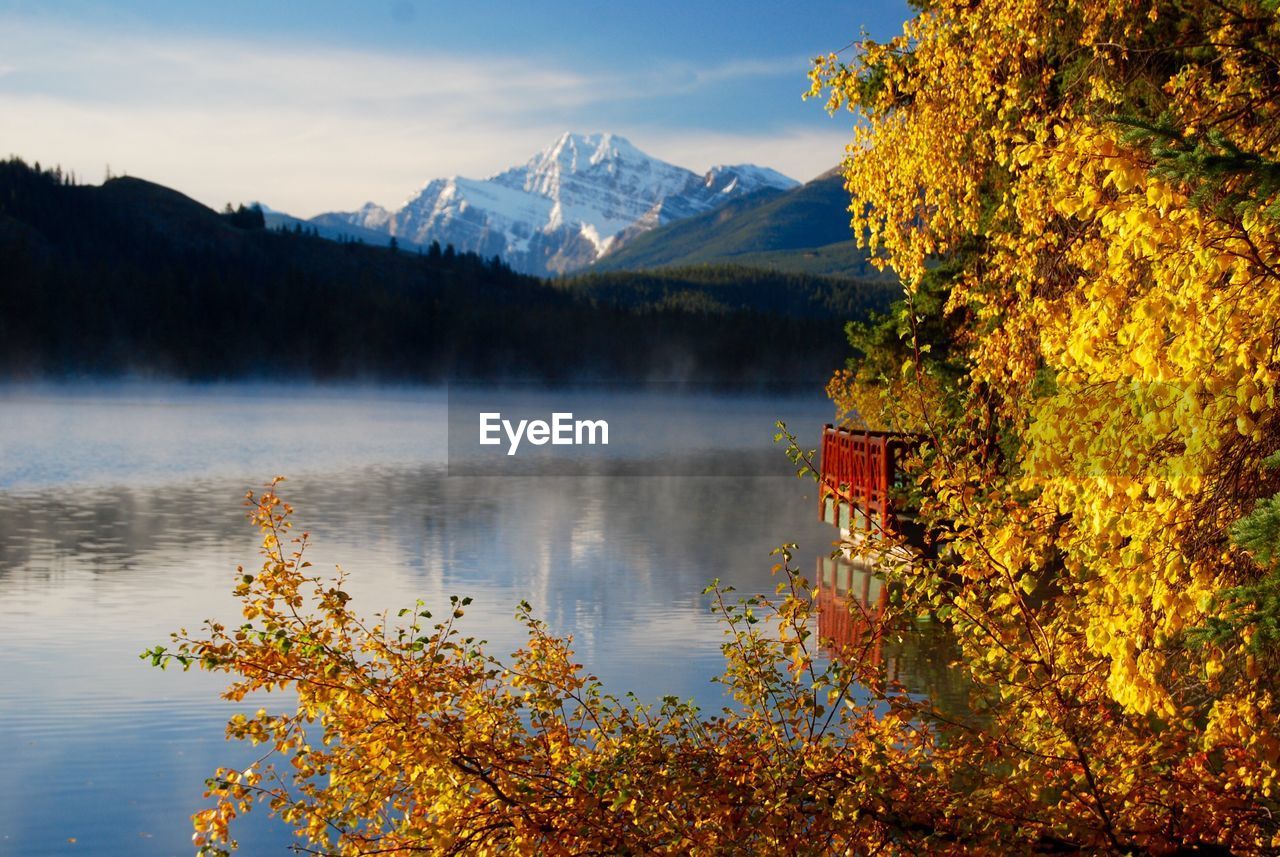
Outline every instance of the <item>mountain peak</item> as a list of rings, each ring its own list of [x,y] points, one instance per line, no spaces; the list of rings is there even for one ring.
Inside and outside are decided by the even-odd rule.
[[[626,160],[635,161],[653,160],[624,137],[607,132],[587,134],[566,131],[554,142],[529,162],[529,166],[542,163],[557,163],[562,167],[574,171],[596,165],[602,162]]]
[[[566,177],[599,173],[608,175],[631,171],[648,173],[674,170],[687,172],[650,156],[638,149],[625,138],[611,133],[598,133],[588,134],[565,132],[554,142],[532,158],[521,168],[513,168],[495,176],[494,180],[509,186],[521,185],[524,190],[555,198]]]

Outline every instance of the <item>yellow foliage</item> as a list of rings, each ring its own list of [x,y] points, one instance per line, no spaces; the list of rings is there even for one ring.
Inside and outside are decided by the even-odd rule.
[[[964,621],[954,623],[977,679],[1007,686],[1010,673],[1041,683],[1001,723],[1028,752],[1042,753],[1108,722],[1105,741],[1067,755],[1094,755],[1090,799],[1114,846],[1148,847],[1158,818],[1183,826],[1180,836],[1241,851],[1264,851],[1274,840],[1277,779],[1274,753],[1280,734],[1275,655],[1249,655],[1244,637],[1211,655],[1193,633],[1226,618],[1220,592],[1258,579],[1262,570],[1228,541],[1228,527],[1276,489],[1260,462],[1280,447],[1275,401],[1280,368],[1280,133],[1280,18],[1267,2],[946,2],[930,3],[897,40],[864,46],[850,65],[828,56],[815,64],[811,94],[827,93],[829,109],[854,108],[863,118],[844,164],[855,231],[903,280],[909,308],[939,260],[959,260],[961,271],[949,282],[948,315],[959,323],[956,385],[916,395],[939,406],[900,426],[924,436],[929,451],[915,465],[929,520],[948,549],[938,562],[921,561],[908,584],[933,603],[964,607]],[[874,399],[873,380],[846,373],[832,380],[838,405]],[[1234,811],[1255,821],[1230,830],[1219,823]],[[1180,790],[1196,776],[1205,780],[1195,800]],[[991,780],[991,794],[1032,785]],[[981,408],[995,418],[975,430],[970,415]]]
[[[237,630],[209,621],[202,636],[175,635],[176,648],[148,653],[158,663],[196,664],[232,677],[225,698],[239,700],[256,691],[289,688],[297,695],[292,712],[235,714],[227,724],[227,737],[270,747],[260,760],[245,770],[219,769],[209,783],[215,805],[194,815],[195,842],[203,855],[221,854],[237,847],[230,826],[259,802],[292,827],[310,851],[328,854],[620,854],[820,853],[877,844],[884,853],[912,854],[907,844],[948,824],[938,800],[915,806],[906,796],[933,790],[920,776],[932,751],[933,733],[917,721],[922,703],[879,678],[869,660],[834,662],[817,656],[807,589],[782,549],[780,596],[730,604],[721,588],[710,588],[726,629],[724,682],[738,706],[712,718],[673,698],[657,709],[614,699],[572,659],[571,641],[555,637],[522,606],[529,641],[505,663],[491,657],[455,627],[470,599],[455,599],[438,619],[420,603],[401,613],[399,629],[367,623],[350,610],[341,575],[329,582],[306,572],[307,536],[289,539],[290,513],[272,486],[264,495],[248,497],[252,518],[263,532],[263,566],[255,576],[238,569],[237,594],[252,617]]]

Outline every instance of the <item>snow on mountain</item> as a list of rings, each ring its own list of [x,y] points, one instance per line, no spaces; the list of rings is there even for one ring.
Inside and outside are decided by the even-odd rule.
[[[328,224],[340,222],[397,236],[401,241],[421,245],[436,241],[485,256],[499,255],[516,270],[542,275],[565,273],[583,268],[637,233],[713,208],[733,198],[767,188],[787,189],[799,183],[773,170],[752,165],[717,166],[702,175],[651,157],[617,134],[565,134],[529,161],[483,180],[458,177],[428,181],[419,193],[393,213],[370,202],[356,212],[322,214],[314,220]]]

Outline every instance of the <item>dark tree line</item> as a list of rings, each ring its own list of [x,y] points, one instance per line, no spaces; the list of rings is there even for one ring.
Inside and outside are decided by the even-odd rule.
[[[872,313],[883,313],[901,293],[900,286],[892,282],[812,275],[727,264],[715,264],[634,271],[592,273],[556,280],[556,285],[595,303],[629,307],[679,306],[710,312],[731,312],[747,310],[804,318],[865,318]]]
[[[241,229],[262,229],[266,226],[264,214],[260,206],[256,203],[250,206],[241,205],[233,209],[229,202],[223,212],[223,218],[231,225]]]
[[[842,313],[787,312],[787,302],[759,298],[791,284],[755,285],[757,300],[726,301],[714,282],[700,299],[697,284],[663,292],[646,286],[569,287],[514,273],[502,261],[435,247],[421,254],[262,228],[261,210],[243,207],[220,214],[174,191],[134,178],[114,178],[99,186],[76,186],[61,175],[13,159],[0,163],[0,377],[97,376],[138,373],[197,379],[254,377],[371,378],[420,381],[506,379],[562,381],[684,378],[728,384],[821,379],[843,359]]]

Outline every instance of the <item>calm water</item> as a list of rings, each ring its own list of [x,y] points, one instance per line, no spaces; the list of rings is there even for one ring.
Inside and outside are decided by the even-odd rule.
[[[137,653],[208,617],[238,618],[230,590],[236,564],[256,565],[257,534],[243,520],[242,494],[280,472],[290,477],[283,489],[313,537],[316,568],[340,562],[350,575],[348,587],[366,613],[470,594],[469,630],[504,655],[518,644],[514,605],[524,598],[558,631],[575,634],[579,657],[615,691],[633,690],[645,698],[678,693],[718,707],[719,632],[700,589],[716,576],[746,592],[772,590],[770,549],[785,541],[799,541],[804,571],[829,550],[835,531],[817,521],[814,486],[790,476],[790,465],[772,443],[773,421],[781,416],[813,444],[831,411],[819,395],[806,399],[628,394],[630,412],[666,415],[646,429],[644,451],[656,464],[696,448],[737,449],[754,464],[728,476],[531,476],[503,479],[446,476],[447,397],[440,390],[123,386],[0,388],[0,829],[0,854],[190,854],[189,814],[204,805],[202,782],[219,765],[247,764],[251,750],[222,741],[223,725],[232,708],[218,701],[218,677],[152,670]],[[245,854],[285,854],[291,838],[262,812],[243,820],[237,831]]]

